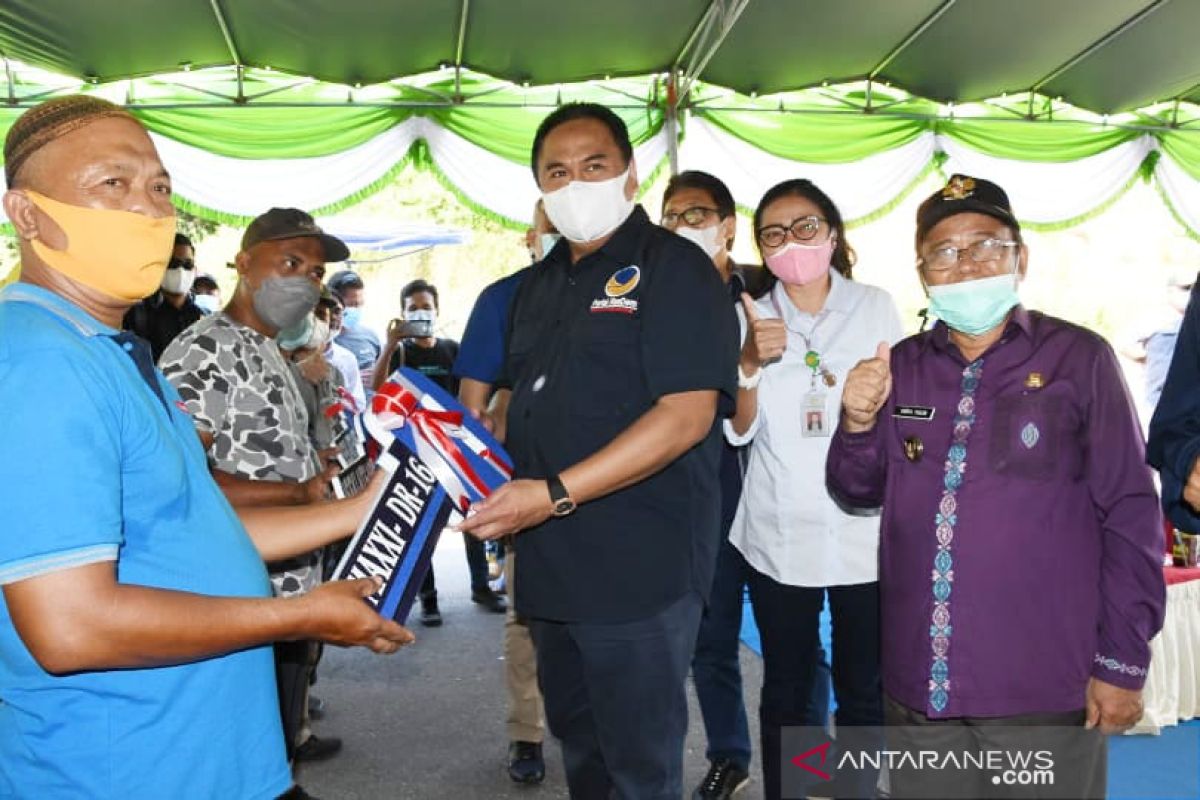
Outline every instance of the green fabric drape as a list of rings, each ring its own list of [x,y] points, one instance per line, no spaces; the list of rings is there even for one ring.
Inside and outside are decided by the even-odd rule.
[[[791,160],[826,164],[851,162],[909,143],[927,129],[922,120],[866,114],[848,109],[810,109],[781,112],[769,109],[720,110],[697,107],[694,112],[729,133],[773,155]]]
[[[532,142],[538,125],[553,108],[543,107],[506,107],[474,106],[468,104],[447,108],[430,109],[424,113],[445,128],[494,154],[513,162],[528,165],[530,161]],[[662,128],[663,116],[660,110],[652,107],[645,109],[615,109],[625,122],[635,146],[653,137]]]
[[[342,107],[284,107],[252,106],[246,107],[152,109],[133,109],[134,114],[151,130],[175,140],[219,155],[248,159],[307,158],[334,154],[361,145],[407,119],[412,113],[411,109],[346,106]]]
[[[1067,120],[1053,122],[1020,120],[1003,118],[977,119],[938,119],[934,126],[935,130],[987,155],[1021,161],[1052,162],[1072,161],[1094,155],[1142,136],[1139,131],[1081,121]]]

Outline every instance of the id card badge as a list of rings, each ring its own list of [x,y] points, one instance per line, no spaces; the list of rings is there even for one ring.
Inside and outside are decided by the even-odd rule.
[[[804,438],[823,437],[828,437],[832,435],[832,428],[827,411],[828,393],[822,390],[814,389],[804,395],[802,405],[801,431]]]

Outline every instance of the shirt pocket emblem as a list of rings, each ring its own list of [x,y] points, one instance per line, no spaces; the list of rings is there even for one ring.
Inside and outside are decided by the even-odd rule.
[[[1027,449],[1031,449],[1036,446],[1040,438],[1040,432],[1038,428],[1033,422],[1028,422],[1022,429],[1020,434],[1021,442]]]

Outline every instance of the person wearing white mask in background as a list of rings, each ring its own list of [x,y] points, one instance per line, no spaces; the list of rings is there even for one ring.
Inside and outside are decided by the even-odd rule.
[[[221,295],[219,286],[214,278],[207,273],[197,272],[192,287],[193,300],[198,308],[205,314],[213,314],[221,308]]]
[[[730,445],[751,446],[743,493],[729,537],[748,562],[750,595],[763,646],[764,676],[759,712],[765,798],[825,793],[781,786],[782,730],[790,725],[821,729],[826,721],[814,717],[809,699],[816,674],[819,617],[828,596],[833,632],[832,666],[838,745],[849,750],[859,726],[879,726],[883,720],[880,684],[878,565],[879,519],[877,514],[847,514],[825,488],[825,462],[848,369],[873,353],[880,341],[895,342],[903,334],[896,306],[886,291],[851,280],[854,257],[839,210],[828,196],[808,180],[794,178],[767,190],[753,216],[756,241],[775,282],[771,289],[756,300],[743,296],[744,340],[740,357],[737,412],[725,429]],[[839,786],[835,796],[873,797],[877,775],[865,770],[854,785]]]
[[[205,312],[195,303],[191,293],[192,285],[196,275],[194,247],[190,239],[182,233],[176,233],[172,253],[158,291],[133,307],[126,313],[122,324],[122,328],[138,335],[150,344],[152,356],[156,362],[170,342],[184,330],[201,318]]]
[[[327,286],[343,304],[343,318],[340,332],[335,341],[354,355],[359,367],[362,384],[368,389],[373,386],[373,372],[384,345],[379,337],[363,318],[366,300],[363,278],[353,270],[345,269],[337,272],[328,279]]]
[[[744,702],[739,660],[740,636],[747,569],[743,556],[728,543],[728,534],[742,489],[745,449],[723,446],[720,470],[721,510],[721,538],[711,594],[703,615],[692,662],[693,680],[705,728],[710,769],[692,795],[697,800],[723,800],[741,789],[748,781],[752,748]],[[732,194],[723,182],[707,172],[689,170],[671,177],[663,196],[661,226],[698,245],[708,255],[728,289],[732,309],[741,302],[742,292],[759,293],[767,275],[761,267],[744,268],[734,263],[730,253],[736,229],[736,210]]]
[[[403,316],[389,322],[386,344],[374,371],[374,390],[378,391],[391,373],[402,366],[413,368],[454,397],[458,392],[458,379],[453,376],[452,368],[459,352],[459,343],[452,339],[435,336],[439,306],[437,287],[419,278],[406,284],[401,291]],[[472,537],[465,537],[465,546],[470,575],[472,601],[495,614],[507,612],[507,603],[504,597],[493,590],[488,583],[488,570],[484,542]],[[420,620],[423,625],[433,627],[443,624],[438,605],[434,571],[431,566],[420,589],[421,611]]]
[[[341,376],[340,385],[346,389],[355,405],[355,410],[359,412],[366,410],[366,399],[360,371],[354,354],[336,342],[342,329],[344,306],[338,296],[326,287],[318,303],[317,313],[320,317],[323,308],[328,315],[329,333],[324,352],[325,357]]]
[[[505,444],[515,463],[515,478],[473,508],[459,528],[489,540],[513,534],[520,568],[515,572],[517,612],[530,623],[549,730],[562,742],[565,771],[572,798],[680,798],[684,742],[687,729],[686,681],[702,609],[712,583],[720,519],[718,415],[731,412],[736,389],[736,321],[721,280],[703,252],[653,223],[634,199],[639,184],[625,121],[605,106],[572,102],[546,116],[533,139],[531,165],[550,220],[565,238],[524,278],[512,306],[505,368],[497,384],[512,389]]]
[[[298,389],[308,414],[309,435],[313,445],[319,452],[334,446],[334,429],[326,410],[338,403],[337,386],[342,379],[323,354],[330,334],[328,308],[320,305],[294,327],[281,330],[275,337],[283,354],[289,363]]]

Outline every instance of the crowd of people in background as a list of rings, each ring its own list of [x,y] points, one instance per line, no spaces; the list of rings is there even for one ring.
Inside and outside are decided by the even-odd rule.
[[[438,287],[420,278],[405,284],[383,337],[362,319],[369,287],[353,268],[325,274],[350,251],[300,209],[270,208],[244,230],[229,298],[196,269],[194,243],[174,231],[168,178],[143,127],[118,106],[82,96],[50,101],[22,116],[5,140],[6,209],[21,242],[22,280],[0,293],[0,403],[48,415],[5,414],[0,439],[71,453],[70,489],[52,464],[0,466],[0,487],[26,487],[5,508],[22,533],[0,535],[0,796],[202,797],[307,797],[288,766],[337,756],[342,740],[317,732],[324,705],[311,693],[325,641],[392,652],[412,637],[361,603],[372,582],[325,582],[338,550],[366,512],[371,494],[335,496],[339,432],[331,408],[361,412],[395,369],[415,368],[489,423],[514,459],[516,476],[460,522],[474,604],[502,615],[509,774],[519,784],[543,781],[545,730],[561,740],[568,788],[575,799],[732,798],[755,770],[738,650],[746,596],[761,636],[764,675],[756,714],[764,795],[875,797],[881,774],[865,768],[822,788],[785,769],[789,730],[836,730],[835,749],[882,747],[882,729],[903,730],[907,747],[981,749],[1034,728],[1074,728],[1057,788],[1079,797],[1104,796],[1104,734],[1133,725],[1164,603],[1162,515],[1141,432],[1112,350],[1098,335],[1020,305],[1029,253],[1007,194],[994,182],[956,174],[918,209],[914,276],[928,293],[934,326],[906,339],[891,296],[854,278],[855,251],[836,201],[808,179],[789,178],[768,189],[754,209],[752,230],[761,265],[734,264],[735,200],[717,174],[691,170],[670,178],[656,222],[636,201],[637,169],[625,123],[605,106],[571,103],[547,115],[530,146],[539,199],[525,240],[531,262],[482,290],[460,342],[441,335]],[[1194,524],[1199,501],[1194,363],[1175,364],[1151,445],[1175,519]],[[978,774],[890,771],[892,797],[980,796],[994,789]],[[690,674],[703,716],[709,772],[688,788],[681,773]],[[419,590],[419,624],[443,625],[432,567]],[[183,744],[223,733],[204,766],[179,762]],[[503,555],[503,591],[489,584],[488,547]],[[828,607],[833,648],[822,647],[817,624]],[[1194,319],[1161,334],[1195,339]],[[1145,353],[1165,365],[1155,337]]]

